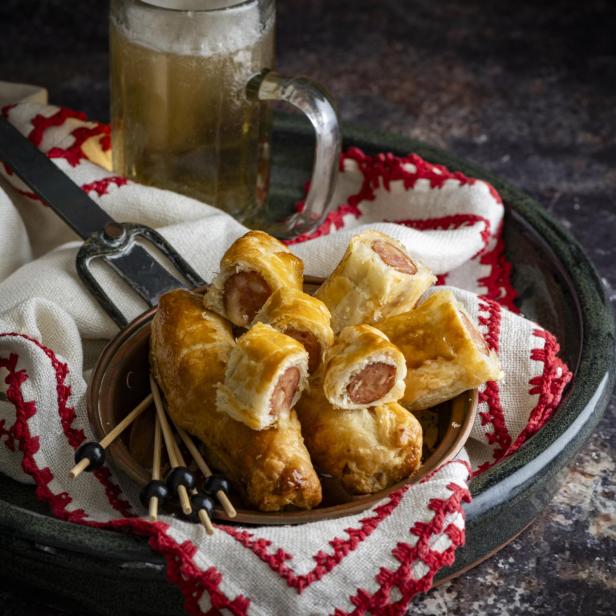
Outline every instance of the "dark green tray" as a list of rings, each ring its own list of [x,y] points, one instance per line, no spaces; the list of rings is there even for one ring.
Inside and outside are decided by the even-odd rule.
[[[369,153],[389,151],[399,154],[415,152],[429,160],[492,182],[507,204],[505,231],[507,255],[514,265],[513,282],[519,294],[519,305],[525,314],[553,332],[561,342],[562,356],[576,374],[552,420],[514,455],[472,482],[473,502],[466,507],[467,545],[457,551],[455,565],[439,573],[438,581],[457,574],[483,560],[511,540],[539,514],[553,496],[569,463],[593,430],[605,410],[613,387],[614,349],[614,319],[598,275],[577,242],[534,201],[508,183],[467,162],[412,140],[351,127],[344,127],[345,145],[357,145]],[[32,487],[21,485],[0,474],[0,574],[49,593],[94,614],[182,614],[182,597],[177,589],[165,581],[164,559],[150,551],[145,539],[64,523],[49,516],[46,507],[36,501]],[[295,116],[279,116],[275,126],[272,198],[275,208],[287,207],[301,197],[301,188],[309,173],[313,150],[312,130]]]

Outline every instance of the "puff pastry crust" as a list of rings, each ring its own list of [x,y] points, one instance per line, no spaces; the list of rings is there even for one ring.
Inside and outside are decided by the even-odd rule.
[[[315,372],[321,363],[323,352],[333,344],[334,336],[331,326],[331,315],[325,304],[318,299],[295,288],[284,287],[277,290],[272,294],[255,317],[254,323],[259,322],[270,325],[279,331],[292,337],[302,343],[309,355],[309,370],[311,374]]]
[[[332,314],[332,329],[337,333],[345,326],[363,323],[372,323],[389,316],[405,312],[413,308],[420,297],[436,280],[431,271],[418,261],[411,258],[401,243],[387,235],[376,231],[367,231],[352,238],[342,259],[334,271],[317,291],[315,295],[326,304]]]
[[[357,410],[347,410],[333,407],[324,395],[320,378],[316,377],[311,385],[310,391],[302,396],[296,408],[308,449],[316,467],[339,480],[347,492],[354,494],[368,494],[384,489],[408,477],[420,466],[422,449],[422,432],[420,424],[414,416],[396,402]]]
[[[308,374],[308,354],[304,348],[297,340],[278,331],[269,325],[257,323],[237,340],[236,346],[230,353],[225,372],[224,382],[217,387],[217,409],[255,430],[262,430],[274,425],[282,417],[287,416],[307,384]]]
[[[451,291],[437,291],[413,311],[392,317],[375,324],[404,354],[407,366],[406,389],[401,402],[408,410],[423,410],[453,398],[466,390],[475,388],[488,381],[501,379],[503,375],[498,357],[494,351],[488,348],[481,334],[466,311],[460,306]]]
[[[250,231],[235,241],[221,258],[220,271],[204,296],[204,306],[229,320],[236,326],[247,327],[273,291],[283,287],[302,289],[303,275],[303,262],[289,251],[287,247],[275,238],[261,231]]]
[[[202,297],[184,290],[176,290],[165,295],[160,299],[159,309],[152,323],[151,346],[151,363],[156,378],[166,397],[170,414],[179,425],[197,437],[204,443],[209,463],[225,474],[250,504],[262,511],[276,511],[289,507],[311,509],[321,502],[321,486],[302,438],[301,427],[294,411],[280,418],[277,426],[266,430],[254,431],[215,408],[216,386],[224,377],[226,363],[234,345],[230,325],[216,314],[203,310]]]
[[[323,375],[323,391],[329,402],[333,405],[343,409],[360,409],[367,406],[378,405],[399,400],[404,395],[405,379],[407,371],[405,359],[401,351],[390,342],[385,334],[371,326],[363,324],[346,327],[342,330],[335,343],[325,354]]]

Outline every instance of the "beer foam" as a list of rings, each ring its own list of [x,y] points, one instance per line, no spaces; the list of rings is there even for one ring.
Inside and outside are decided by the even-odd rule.
[[[129,42],[150,48],[156,51],[181,55],[211,56],[218,54],[228,54],[256,44],[274,25],[273,11],[265,24],[261,20],[258,0],[239,2],[235,0],[146,0],[126,4],[122,18],[115,16],[111,19],[115,26]]]

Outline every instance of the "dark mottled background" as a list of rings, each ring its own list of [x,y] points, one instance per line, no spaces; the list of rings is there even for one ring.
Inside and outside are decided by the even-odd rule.
[[[468,158],[511,180],[536,198],[579,238],[600,270],[615,300],[616,274],[616,12],[611,1],[562,2],[414,0],[279,0],[278,41],[280,69],[307,74],[327,84],[338,100],[342,118],[418,138]],[[616,512],[615,497],[616,405],[613,400],[606,417],[575,463],[566,482],[553,503],[529,530],[496,556],[463,577],[413,602],[413,614],[554,614],[567,615],[614,614],[616,602]],[[81,109],[97,119],[108,119],[106,2],[66,0],[5,0],[0,5],[0,79],[37,83],[48,87],[52,102]],[[19,598],[14,585],[0,579],[0,614],[55,616],[66,612],[44,597]]]

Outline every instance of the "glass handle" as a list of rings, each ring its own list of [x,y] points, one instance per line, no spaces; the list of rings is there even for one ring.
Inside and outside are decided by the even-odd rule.
[[[272,226],[268,230],[281,238],[288,238],[313,231],[325,218],[332,205],[332,200],[338,169],[341,144],[341,135],[336,112],[333,103],[322,87],[310,80],[302,77],[288,77],[272,71],[266,70],[251,79],[247,87],[247,95],[254,100],[267,101],[285,101],[299,109],[309,118],[315,130],[316,140],[314,164],[308,193],[303,210]]]

